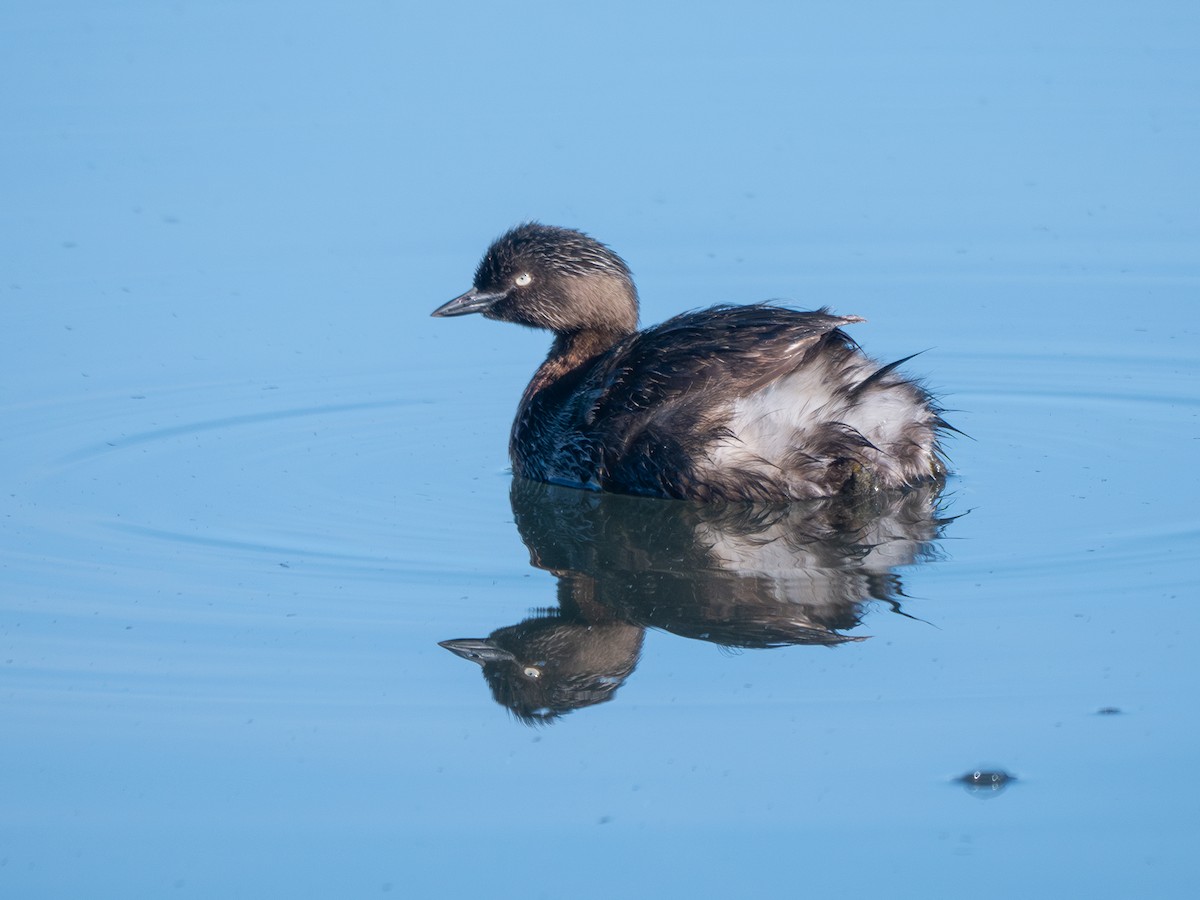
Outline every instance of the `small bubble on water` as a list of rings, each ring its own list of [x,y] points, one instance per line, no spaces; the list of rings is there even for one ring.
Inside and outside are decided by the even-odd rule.
[[[980,769],[970,771],[955,780],[961,783],[971,793],[997,793],[1004,790],[1008,784],[1016,780],[1015,776],[1001,769]]]

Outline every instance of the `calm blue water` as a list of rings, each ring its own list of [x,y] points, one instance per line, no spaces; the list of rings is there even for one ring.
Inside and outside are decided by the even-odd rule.
[[[607,6],[57,2],[0,13],[0,334],[0,894],[6,897],[665,896],[788,895],[1194,897],[1200,820],[1189,784],[1200,754],[1197,574],[1200,420],[1200,15],[1192,3],[943,4]],[[520,391],[548,345],[545,336],[482,320],[430,320],[428,311],[463,290],[490,238],[529,217],[590,230],[632,263],[649,323],[709,302],[781,298],[867,317],[853,335],[882,360],[927,350],[908,365],[942,395],[958,428],[941,526],[896,533],[861,560],[813,571],[793,551],[697,575],[686,554],[729,524],[671,518],[661,544],[644,530],[659,512],[511,493],[506,434]],[[607,699],[530,728],[496,704],[480,669],[437,643],[485,636],[551,610],[584,637],[611,629]],[[813,614],[819,604],[781,606],[803,575],[848,643],[729,651],[701,637],[753,607],[775,624]],[[1004,791],[970,791],[953,780],[982,766],[1017,776]],[[694,616],[662,616],[662,598],[691,598]],[[602,626],[590,590],[626,611]]]

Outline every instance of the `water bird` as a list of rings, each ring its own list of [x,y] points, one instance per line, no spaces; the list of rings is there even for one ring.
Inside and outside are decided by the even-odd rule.
[[[638,331],[639,299],[628,264],[607,246],[580,231],[532,222],[514,227],[491,244],[478,265],[471,289],[433,311],[438,318],[472,314],[551,331],[552,349],[523,393],[511,431],[509,449],[514,475],[553,484],[636,495],[707,501],[788,501],[903,488],[943,480],[947,470],[938,439],[950,428],[928,391],[896,370],[911,357],[883,365],[865,355],[841,327],[863,321],[857,316],[791,309],[774,303],[719,305],[678,315],[657,326]]]

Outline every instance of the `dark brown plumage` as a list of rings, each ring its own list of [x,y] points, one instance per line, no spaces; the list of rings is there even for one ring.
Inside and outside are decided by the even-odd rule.
[[[629,269],[617,254],[581,232],[532,223],[516,227],[493,243],[478,266],[472,289],[434,311],[435,317],[473,314],[549,330],[555,335],[551,351],[522,396],[509,444],[515,474],[545,482],[642,495],[707,500],[786,500],[828,496],[848,491],[896,488],[942,478],[946,470],[938,446],[939,432],[948,427],[925,389],[865,356],[840,327],[862,319],[822,311],[801,312],[770,304],[719,306],[678,316],[644,331],[637,331],[638,297]]]

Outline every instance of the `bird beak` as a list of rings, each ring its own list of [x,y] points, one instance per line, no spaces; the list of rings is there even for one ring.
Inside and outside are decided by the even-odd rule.
[[[485,311],[497,301],[508,295],[504,292],[496,293],[488,293],[480,291],[476,288],[472,289],[435,309],[431,315],[435,317],[452,317]]]
[[[499,662],[515,660],[515,655],[486,639],[456,639],[439,642],[439,646],[443,647],[463,658],[474,662],[482,666],[490,662]]]

